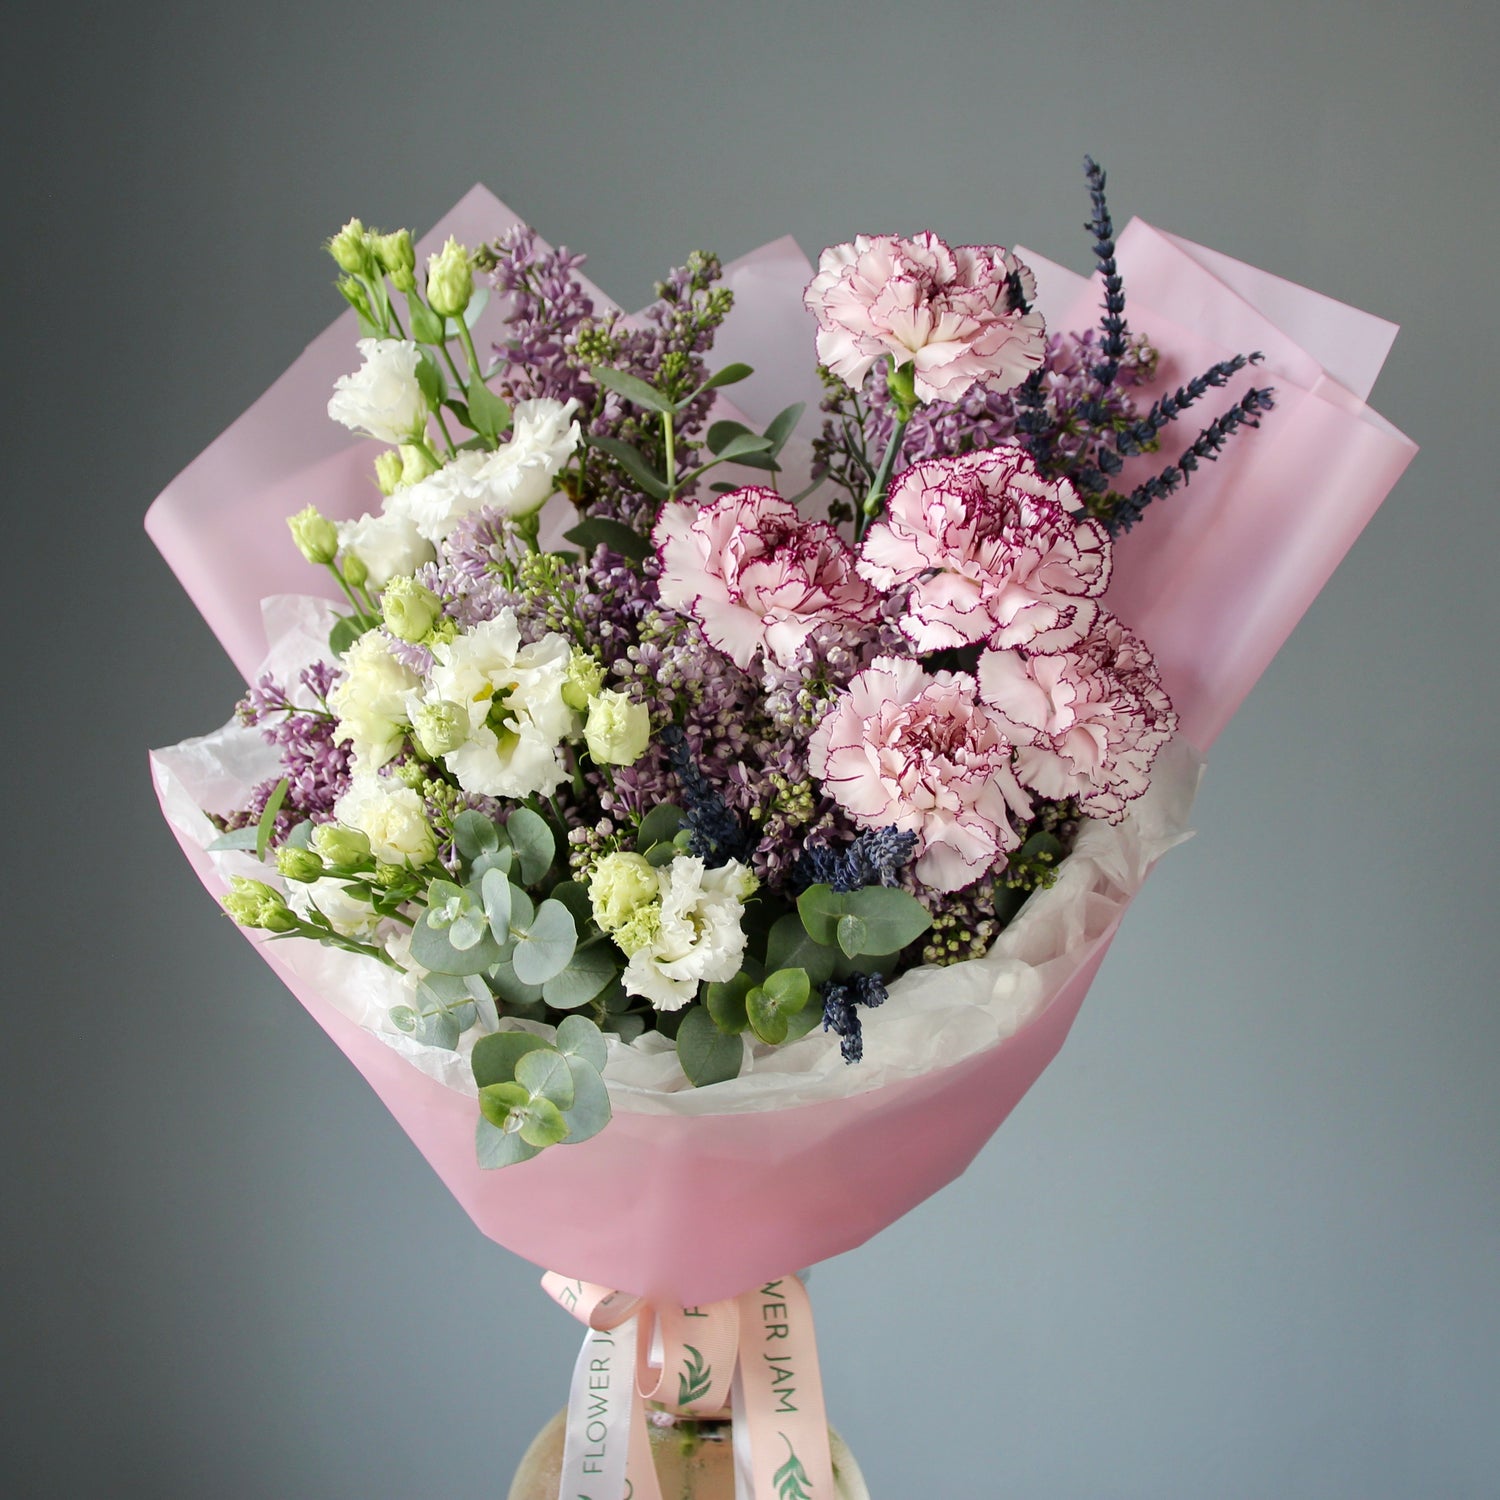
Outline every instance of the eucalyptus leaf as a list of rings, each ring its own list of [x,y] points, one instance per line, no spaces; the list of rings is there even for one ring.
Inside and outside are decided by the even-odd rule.
[[[535,907],[529,895],[523,888],[512,881],[510,897],[511,901],[511,924],[513,931],[528,928],[534,919]]]
[[[441,1009],[419,1015],[412,1034],[417,1041],[446,1050],[456,1049],[462,1030],[458,1017],[448,1010]]]
[[[609,1015],[605,1020],[603,1030],[619,1037],[622,1042],[629,1044],[638,1038],[645,1030],[645,1020],[640,1014]]]
[[[611,944],[600,942],[577,951],[564,969],[543,984],[543,996],[548,1004],[558,1009],[570,1010],[588,1003],[601,993],[621,971]]]
[[[932,917],[923,904],[904,890],[876,885],[848,894],[846,910],[864,922],[866,931],[858,951],[865,954],[898,952],[930,928]]]
[[[849,912],[847,893],[835,892],[828,884],[816,884],[802,892],[797,901],[798,912],[805,929],[814,942],[827,947],[837,947],[838,920]]]
[[[838,956],[838,949],[817,943],[808,933],[798,913],[788,913],[777,920],[771,930],[767,946],[766,964],[768,969],[800,968],[806,971],[812,985],[820,985],[832,975]]]
[[[466,976],[471,1001],[475,1008],[478,1020],[482,1022],[487,1032],[496,1032],[501,1024],[495,996],[481,975]]]
[[[587,888],[580,882],[570,879],[559,882],[551,892],[551,898],[560,902],[571,912],[581,932],[592,919],[592,903]]]
[[[512,961],[517,977],[526,983],[543,984],[566,969],[576,950],[577,930],[572,914],[562,903],[548,899],[537,908],[535,917],[523,932],[518,925],[513,928],[516,938]]]
[[[426,1006],[448,1007],[460,1004],[472,998],[470,988],[470,980],[464,976],[439,973],[429,973],[422,978],[417,989],[418,996]]]
[[[574,1015],[564,1018],[557,1028],[556,1047],[563,1055],[579,1059],[601,1072],[606,1065],[608,1050],[598,1027],[586,1017]]]
[[[589,1061],[576,1056],[567,1056],[567,1061],[574,1089],[573,1104],[563,1113],[567,1129],[566,1144],[575,1144],[598,1134],[611,1119],[611,1109],[607,1087],[599,1073]]]
[[[481,1115],[477,1122],[476,1139],[476,1155],[480,1168],[496,1169],[527,1160],[539,1154],[540,1149],[522,1140],[519,1134],[505,1132]]]
[[[588,554],[596,547],[603,545],[626,559],[637,562],[644,560],[651,551],[651,540],[623,523],[604,517],[592,517],[584,520],[563,535]]]
[[[556,843],[554,835],[546,820],[529,808],[519,807],[512,811],[505,826],[507,833],[519,859],[522,884],[533,886],[544,877],[551,868],[556,856]]]
[[[311,820],[305,820],[296,824],[284,841],[284,847],[299,849],[307,849],[311,847],[311,836],[314,829],[314,825]]]
[[[452,830],[455,846],[462,857],[467,861],[472,861],[487,853],[499,850],[504,842],[503,830],[493,820],[481,813],[473,810],[467,810],[460,813],[453,819]]]
[[[481,1113],[488,1122],[509,1133],[516,1132],[527,1144],[540,1148],[556,1143],[566,1136],[567,1128],[559,1108],[546,1097],[533,1093],[520,1083],[503,1083],[480,1088],[479,1095]]]
[[[494,1085],[514,1082],[516,1066],[521,1058],[532,1051],[549,1047],[546,1039],[529,1031],[499,1031],[480,1038],[476,1041],[471,1057],[471,1066],[476,1083],[482,1089]]]
[[[274,831],[275,820],[287,796],[289,789],[289,779],[282,776],[272,791],[266,803],[256,829],[255,852],[258,860],[264,860]]]
[[[460,975],[483,973],[499,960],[501,953],[492,936],[483,932],[471,947],[460,950],[450,941],[447,929],[433,928],[424,917],[417,921],[411,933],[410,950],[412,959],[424,968],[441,974]]]
[[[463,952],[474,947],[484,935],[487,929],[487,924],[483,912],[468,909],[461,913],[446,929],[448,940],[456,951]]]
[[[511,950],[507,949],[502,954],[501,958],[486,972],[495,992],[506,1004],[508,1014],[527,1014],[536,1006],[536,1018],[541,1018],[542,986],[522,982],[515,974]]]
[[[853,913],[846,913],[838,918],[836,933],[839,946],[847,956],[854,957],[865,951],[869,935],[868,925],[862,917]]]
[[[541,1048],[527,1053],[518,1060],[516,1068],[516,1083],[530,1091],[533,1096],[541,1096],[549,1100],[560,1110],[565,1110],[572,1105],[575,1093],[572,1074],[563,1055],[551,1048]]]
[[[702,1087],[737,1077],[743,1064],[743,1044],[740,1037],[728,1035],[722,1032],[705,1006],[696,1004],[682,1012],[676,1038],[678,1058],[685,1074],[695,1086]]]
[[[470,867],[469,889],[482,901],[482,878],[493,869],[508,877],[512,874],[515,863],[515,851],[508,845],[480,854],[473,861]]]
[[[416,1030],[419,1019],[416,1012],[408,1005],[398,1005],[389,1008],[388,1016],[394,1026],[400,1031],[406,1034],[411,1034]]]
[[[206,847],[208,852],[234,851],[252,851],[256,848],[258,840],[258,829],[254,826],[246,826],[223,834]]]
[[[708,1011],[718,1029],[727,1035],[739,1035],[751,1024],[747,1011],[747,998],[755,983],[749,974],[742,972],[730,980],[708,984],[706,1003]]]
[[[659,413],[675,413],[676,404],[645,381],[626,372],[601,365],[594,365],[589,368],[589,375],[595,383],[615,392],[634,404]]]
[[[509,941],[511,933],[510,925],[512,913],[512,886],[507,874],[495,867],[486,871],[481,880],[481,893],[484,912],[488,921],[490,931],[496,943],[503,946]]]

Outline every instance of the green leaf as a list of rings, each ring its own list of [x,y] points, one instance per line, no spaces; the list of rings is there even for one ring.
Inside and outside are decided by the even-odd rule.
[[[511,424],[511,408],[507,402],[492,392],[482,379],[476,375],[470,380],[467,390],[467,403],[470,428],[487,438],[495,438]]]
[[[746,1003],[750,1025],[761,1040],[773,1045],[779,1045],[787,1040],[791,1019],[805,1008],[811,989],[806,972],[799,969],[779,970],[766,978],[764,984],[749,991]]]
[[[598,1134],[611,1119],[611,1108],[607,1088],[598,1071],[584,1058],[568,1055],[567,1060],[575,1091],[573,1105],[563,1115],[568,1130],[567,1144],[575,1144]]]
[[[719,388],[738,383],[750,377],[754,372],[753,367],[740,361],[727,365],[710,376],[700,388],[700,392]]]
[[[748,973],[741,972],[729,981],[712,983],[708,986],[706,1004],[710,1015],[718,1028],[727,1035],[737,1035],[745,1031],[750,1024],[747,1008],[747,998],[756,983]]]
[[[805,403],[796,403],[782,410],[765,429],[765,437],[770,441],[772,454],[778,454],[796,427],[805,409]]]
[[[547,1098],[560,1110],[567,1110],[574,1101],[574,1085],[567,1061],[560,1053],[551,1048],[533,1049],[519,1059],[516,1068],[516,1083],[528,1090],[533,1095]]]
[[[454,843],[460,855],[467,861],[472,861],[484,854],[497,851],[502,847],[503,831],[494,821],[483,814],[472,810],[466,810],[455,817],[452,824]]]
[[[527,1144],[540,1148],[557,1143],[567,1136],[567,1128],[560,1109],[546,1097],[530,1092],[524,1085],[517,1083],[501,1083],[480,1088],[479,1101],[482,1114],[487,1121],[508,1133],[518,1133]]]
[[[616,461],[626,472],[648,495],[659,500],[665,500],[669,492],[665,480],[654,472],[637,449],[622,440],[600,436],[586,435],[587,444],[605,453]]]
[[[419,1019],[416,1012],[411,1007],[404,1005],[399,1005],[388,1008],[388,1016],[394,1026],[400,1031],[406,1034],[411,1034],[415,1032]]]
[[[264,861],[274,829],[275,820],[285,800],[289,790],[289,779],[283,776],[278,782],[268,798],[256,829],[255,852],[258,860]]]
[[[408,327],[413,341],[434,345],[440,345],[445,342],[444,331],[444,320],[435,313],[416,294],[407,294],[409,312]]]
[[[592,919],[592,903],[587,888],[580,882],[570,879],[559,882],[551,891],[551,898],[560,902],[572,913],[581,932]]]
[[[490,934],[483,932],[471,946],[463,949],[456,948],[450,939],[448,929],[432,927],[424,914],[412,929],[410,950],[412,959],[424,968],[443,974],[462,975],[483,973],[500,959],[500,949]]]
[[[683,1369],[679,1374],[678,1406],[685,1406],[704,1397],[709,1392],[712,1382],[712,1367],[704,1362],[703,1357],[697,1348],[683,1343],[683,1349],[687,1357]]]
[[[710,426],[706,435],[706,444],[710,452],[717,456],[721,453],[726,444],[734,438],[743,435],[751,435],[751,429],[741,422],[726,419],[715,422]]]
[[[623,523],[604,517],[593,517],[584,520],[563,535],[585,552],[591,552],[595,547],[602,545],[631,561],[643,561],[651,551],[651,540]]]
[[[681,809],[671,804],[663,803],[654,807],[643,818],[637,835],[636,848],[638,852],[644,852],[659,843],[670,843],[684,825],[685,816]]]
[[[477,945],[487,930],[487,924],[483,913],[470,908],[462,913],[446,927],[446,931],[449,942],[456,951],[465,952]]]
[[[703,1087],[738,1076],[743,1062],[743,1045],[739,1037],[727,1035],[720,1029],[705,1006],[696,1004],[683,1013],[676,1037],[678,1057],[685,1074],[695,1086]]]
[[[814,942],[827,947],[836,947],[838,920],[849,912],[846,893],[835,892],[829,884],[812,885],[797,898],[798,912],[805,929]]]
[[[329,633],[329,648],[337,657],[343,657],[356,641],[364,635],[369,627],[368,622],[356,617],[339,617]]]
[[[878,886],[869,886],[849,894],[847,910],[865,923],[866,933],[858,951],[866,954],[899,952],[931,927],[931,915],[921,902],[903,890]]]
[[[855,957],[865,950],[869,934],[868,924],[858,914],[846,913],[839,917],[836,928],[836,934],[839,946],[848,957]]]
[[[817,943],[808,933],[798,913],[789,913],[777,920],[771,931],[767,946],[766,964],[768,969],[800,968],[806,971],[812,984],[820,985],[832,976],[837,956],[837,949]]]
[[[508,844],[504,847],[483,853],[475,858],[470,868],[470,878],[467,887],[477,895],[481,894],[483,877],[493,869],[510,878],[515,864],[515,852]]]
[[[236,850],[249,851],[257,848],[258,838],[258,827],[246,826],[223,834],[207,846],[207,852],[215,852]]]
[[[436,409],[441,406],[447,395],[447,388],[445,376],[436,359],[429,350],[424,349],[420,351],[416,374],[419,387],[431,408]]]
[[[559,902],[548,899],[537,908],[535,917],[524,931],[513,924],[516,942],[511,961],[518,978],[527,983],[543,984],[566,969],[576,950],[577,929],[571,912]]]
[[[507,1005],[507,1012],[511,1014],[528,1013],[534,1006],[538,1012],[533,1018],[541,1019],[542,986],[522,982],[515,974],[511,952],[506,950],[496,964],[485,972],[495,992]]]
[[[293,827],[284,842],[284,847],[300,849],[307,849],[311,847],[311,836],[315,826],[311,820],[304,820]]]
[[[607,1061],[608,1051],[599,1028],[586,1017],[575,1015],[563,1018],[557,1029],[556,1047],[563,1055],[575,1058],[590,1065],[597,1071],[602,1071]]]
[[[544,1038],[528,1031],[501,1031],[478,1038],[471,1056],[471,1065],[476,1083],[481,1089],[493,1085],[514,1082],[517,1062],[530,1051],[549,1047]]]
[[[619,1037],[622,1042],[629,1044],[638,1038],[645,1030],[645,1020],[640,1014],[607,1015],[603,1027],[604,1031]]]
[[[676,413],[676,404],[645,381],[625,372],[601,365],[589,366],[589,374],[595,383],[617,393],[632,403],[659,413]]]
[[[570,1010],[588,1003],[601,993],[621,971],[610,944],[600,942],[576,952],[563,971],[544,982],[542,992],[547,1003],[557,1009]]]
[[[500,1020],[495,997],[483,977],[477,975],[465,976],[471,1000],[475,1007],[478,1019],[482,1021],[487,1032],[498,1031]]]
[[[477,1122],[476,1139],[476,1156],[480,1167],[484,1169],[496,1169],[527,1160],[538,1155],[540,1149],[524,1142],[519,1134],[506,1133],[481,1115]]]
[[[726,461],[741,460],[751,455],[769,452],[771,445],[769,439],[749,432],[730,438],[717,457]]]
[[[510,940],[510,923],[512,911],[512,886],[508,875],[497,869],[489,869],[481,879],[481,892],[484,911],[489,924],[490,931],[496,943],[503,946]]]
[[[419,1042],[446,1050],[456,1050],[463,1028],[462,1017],[447,1010],[437,1010],[421,1014],[413,1031],[414,1038]]]
[[[544,877],[551,868],[556,856],[556,843],[552,830],[542,817],[528,808],[518,807],[512,811],[505,826],[520,863],[522,883],[528,886],[534,885]]]

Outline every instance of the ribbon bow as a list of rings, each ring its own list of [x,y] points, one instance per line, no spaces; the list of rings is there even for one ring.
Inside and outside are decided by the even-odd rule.
[[[588,1328],[572,1379],[559,1500],[662,1500],[651,1454],[642,1399],[656,1402],[679,1414],[713,1418],[732,1408],[737,1500],[834,1500],[835,1492],[822,1387],[809,1300],[800,1279],[789,1275],[732,1299],[698,1307],[658,1307],[636,1297],[548,1272],[542,1287]]]

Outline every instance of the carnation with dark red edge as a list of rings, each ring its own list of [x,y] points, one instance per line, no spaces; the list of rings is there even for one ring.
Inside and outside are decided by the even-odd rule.
[[[955,458],[926,460],[908,468],[892,483],[883,517],[871,527],[860,548],[858,571],[881,591],[911,585],[901,629],[921,652],[980,644],[1056,652],[1084,637],[1095,615],[1091,601],[1105,591],[1111,571],[1111,540],[1101,522],[1069,513],[1080,503],[1066,479],[1046,479],[1023,448],[1009,444]]]
[[[888,356],[896,366],[912,364],[916,396],[922,401],[960,401],[976,384],[1000,393],[1014,388],[1043,361],[1045,328],[1041,315],[1028,309],[1036,291],[1031,271],[1003,246],[950,246],[929,230],[909,240],[891,236],[865,236],[825,250],[803,300],[818,321],[817,347],[820,361],[853,388],[859,389],[877,360]]]
[[[1049,799],[1075,798],[1085,813],[1114,823],[1123,819],[1127,804],[1146,791],[1155,756],[1176,730],[1177,720],[1152,657],[1141,641],[1113,616],[1100,609],[1085,639],[1065,651],[1042,655],[990,650],[979,660],[978,673],[980,697],[1012,730],[1018,744],[1016,772],[1023,785]]]
[[[984,876],[1021,841],[1016,827],[1031,816],[1031,802],[1012,770],[1013,742],[1006,722],[978,701],[976,679],[965,673],[927,674],[915,660],[881,656],[852,679],[811,736],[808,765],[825,790],[856,823],[868,828],[895,828],[917,834],[916,878],[938,891],[957,891]]]
[[[664,507],[653,534],[661,562],[659,594],[663,603],[696,619],[708,640],[744,670],[762,650],[779,665],[791,665],[810,634],[821,625],[871,626],[878,622],[880,598],[856,570],[854,554],[829,524],[805,520],[792,503],[766,487],[751,486],[724,495],[704,506],[679,502]]]

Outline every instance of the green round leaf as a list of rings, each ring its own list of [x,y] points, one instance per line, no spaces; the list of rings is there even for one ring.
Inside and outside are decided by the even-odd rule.
[[[403,1005],[389,1007],[388,1015],[393,1025],[400,1031],[407,1034],[411,1034],[417,1029],[418,1017],[416,1013],[411,1007]]]
[[[739,1035],[751,1024],[747,1012],[747,998],[755,983],[749,974],[742,972],[729,981],[710,983],[707,992],[707,1009],[717,1027],[727,1035]]]
[[[576,951],[565,969],[545,982],[543,986],[543,998],[556,1009],[573,1009],[594,1000],[621,971],[612,944],[600,942],[590,947]]]
[[[878,886],[871,886],[849,894],[846,909],[864,922],[866,930],[861,945],[855,950],[845,948],[846,953],[881,954],[899,952],[931,927],[931,915],[921,902],[903,890]]]
[[[846,955],[852,957],[857,955],[865,950],[869,932],[868,925],[862,917],[847,912],[838,919],[836,933],[839,946]]]
[[[811,984],[819,985],[831,977],[838,954],[836,950],[817,943],[808,933],[799,914],[789,913],[776,920],[767,943],[767,967],[772,970],[800,968],[807,973]]]
[[[434,928],[424,919],[420,919],[412,930],[410,950],[412,959],[424,968],[441,974],[464,975],[484,972],[499,960],[502,951],[488,933],[483,933],[471,947],[463,950],[456,949],[450,941],[447,930]]]
[[[605,1127],[612,1115],[607,1087],[597,1071],[583,1058],[570,1056],[567,1060],[574,1086],[574,1103],[563,1115],[568,1130],[567,1143],[574,1144],[592,1137]]]
[[[544,1097],[563,1111],[573,1104],[574,1086],[567,1060],[551,1047],[531,1050],[519,1059],[516,1068],[516,1082],[530,1091],[532,1095]]]
[[[465,860],[472,861],[487,853],[498,851],[502,845],[502,831],[491,819],[476,811],[467,810],[455,816],[452,826],[455,847]]]
[[[704,1005],[695,1004],[683,1013],[676,1037],[678,1057],[685,1074],[695,1086],[703,1087],[738,1076],[743,1062],[743,1045],[740,1037],[727,1035],[720,1029]]]
[[[566,969],[576,950],[577,932],[572,915],[561,902],[546,900],[536,911],[535,917],[524,931],[513,925],[515,944],[511,959],[517,977],[527,984],[543,984]]]
[[[525,1142],[518,1133],[507,1133],[482,1116],[477,1120],[476,1137],[476,1156],[481,1169],[496,1169],[530,1159],[539,1154],[539,1149]]]
[[[534,1050],[545,1048],[549,1045],[544,1038],[533,1033],[524,1031],[501,1031],[479,1038],[471,1054],[471,1065],[475,1080],[480,1089],[514,1081],[516,1067],[521,1057]]]
[[[608,1050],[598,1027],[586,1017],[574,1015],[565,1018],[557,1027],[556,1048],[564,1055],[587,1063],[601,1073],[607,1061]]]
[[[509,941],[512,910],[511,885],[508,875],[496,867],[486,871],[481,879],[481,896],[490,931],[497,944],[503,945]]]
[[[556,856],[556,844],[552,830],[541,816],[526,807],[513,809],[506,824],[506,830],[515,849],[520,863],[522,884],[529,886],[534,885],[550,870]]]
[[[531,1091],[520,1083],[506,1082],[485,1086],[479,1090],[479,1102],[482,1116],[501,1129],[505,1128],[514,1112],[528,1105],[531,1099]]]
[[[755,1033],[762,1041],[777,1046],[785,1040],[789,1021],[763,987],[755,987],[749,992],[746,1002],[749,1022]]]

